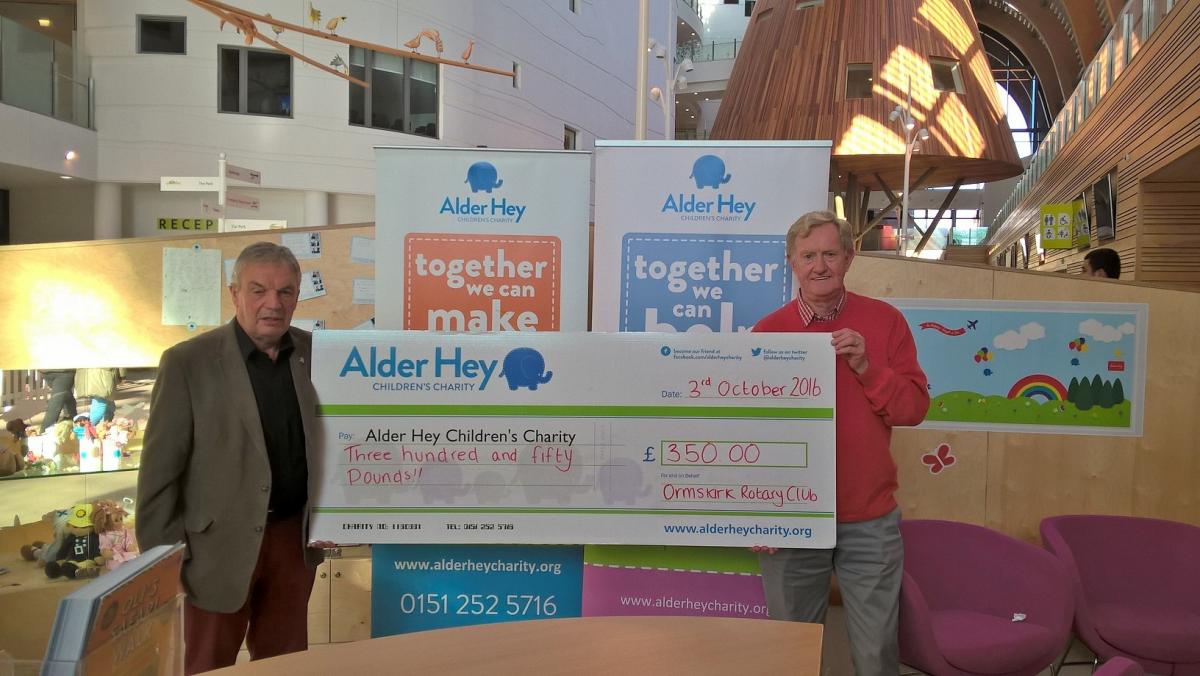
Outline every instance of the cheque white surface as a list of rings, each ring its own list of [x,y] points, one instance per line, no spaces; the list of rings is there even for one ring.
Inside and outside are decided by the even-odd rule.
[[[318,466],[311,539],[363,543],[576,543],[831,547],[835,538],[834,358],[828,334],[497,333],[472,335],[390,331],[319,331],[314,334],[313,380],[321,403],[323,454]]]

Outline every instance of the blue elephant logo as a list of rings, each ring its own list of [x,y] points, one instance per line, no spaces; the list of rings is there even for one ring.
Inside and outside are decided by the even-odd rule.
[[[722,184],[730,182],[731,174],[725,173],[725,165],[722,159],[714,155],[703,155],[696,160],[693,165],[692,174],[688,177],[694,179],[698,190],[706,187],[719,188]]]
[[[465,182],[470,184],[472,193],[476,193],[482,190],[490,194],[493,189],[500,188],[503,183],[502,179],[498,179],[498,173],[496,168],[490,162],[476,162],[469,167]]]
[[[514,349],[505,356],[500,376],[507,379],[509,389],[514,391],[521,387],[527,387],[532,391],[537,390],[538,386],[550,382],[553,372],[545,370],[545,361],[540,352],[531,348],[523,347]]]

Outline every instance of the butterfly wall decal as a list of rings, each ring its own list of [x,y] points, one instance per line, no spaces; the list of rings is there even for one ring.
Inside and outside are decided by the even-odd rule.
[[[921,461],[928,466],[931,474],[938,474],[955,463],[957,459],[951,452],[950,444],[942,443],[931,453],[922,455]]]

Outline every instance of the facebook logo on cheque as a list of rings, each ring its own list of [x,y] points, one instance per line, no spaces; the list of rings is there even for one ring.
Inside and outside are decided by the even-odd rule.
[[[659,233],[627,233],[622,240],[621,331],[681,332],[685,331],[724,332],[749,330],[757,320],[789,300],[791,288],[791,273],[786,263],[784,236]]]

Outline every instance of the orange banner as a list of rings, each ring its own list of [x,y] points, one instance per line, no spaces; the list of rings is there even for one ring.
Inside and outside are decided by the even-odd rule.
[[[405,236],[405,329],[416,330],[486,332],[520,330],[557,331],[560,323],[561,241],[557,236],[475,235],[452,233],[411,233]]]

